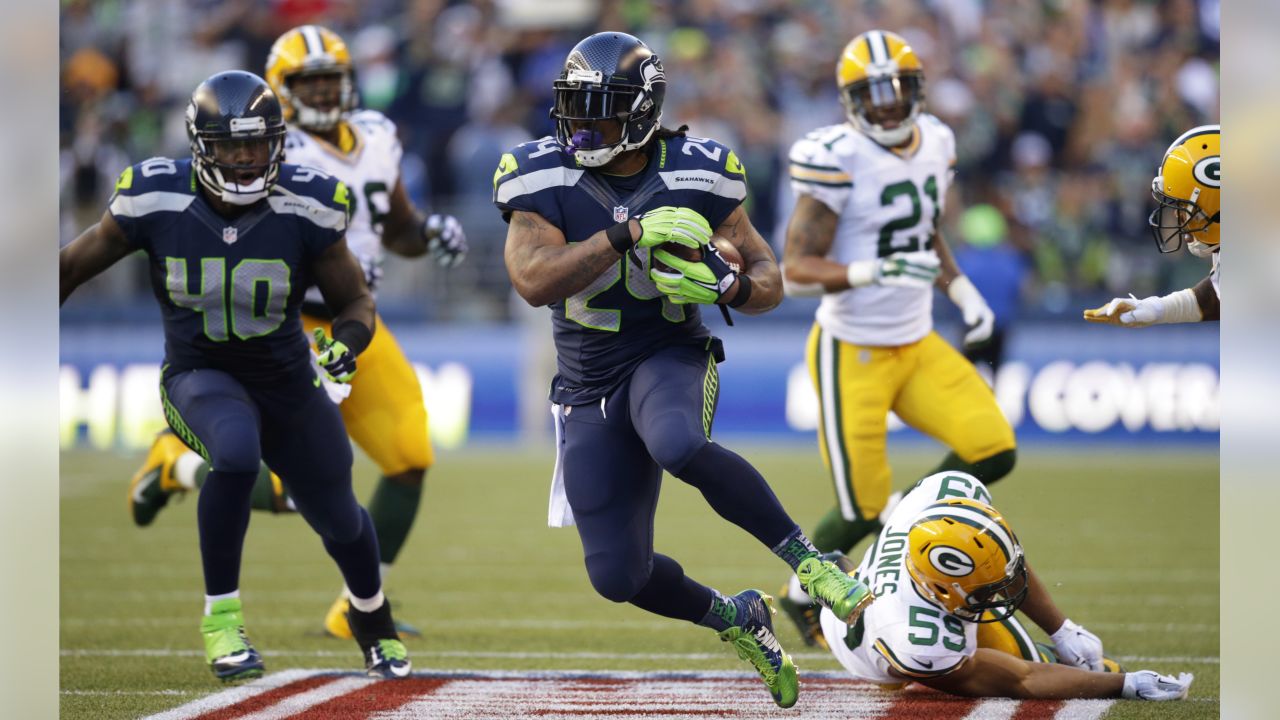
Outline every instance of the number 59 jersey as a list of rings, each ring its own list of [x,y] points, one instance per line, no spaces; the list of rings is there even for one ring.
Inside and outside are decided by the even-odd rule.
[[[920,114],[911,143],[903,150],[886,149],[847,123],[815,129],[793,145],[790,155],[790,176],[793,192],[821,201],[839,216],[834,241],[826,257],[837,263],[874,260],[899,252],[929,251],[955,167],[955,140],[952,131],[933,115]],[[823,296],[816,321],[836,338],[855,345],[894,346],[916,342],[932,330],[932,288],[869,285]]]
[[[289,163],[317,168],[345,183],[350,190],[352,209],[347,235],[348,247],[362,265],[370,289],[374,290],[381,276],[384,253],[381,241],[382,223],[390,209],[390,196],[400,178],[400,165],[403,154],[394,123],[375,110],[360,110],[349,115],[345,121],[354,137],[354,146],[349,153],[342,152],[331,144],[296,127],[290,127],[285,143],[286,159]],[[308,305],[324,303],[317,288],[310,288],[306,298]]]
[[[218,214],[198,189],[190,158],[175,160],[160,157],[126,168],[118,180],[108,210],[132,246],[147,253],[153,290],[161,306],[165,335],[165,363],[174,370],[211,368],[221,370],[245,382],[269,381],[300,370],[311,373],[309,344],[301,328],[300,309],[304,291],[311,283],[310,266],[323,251],[342,239],[347,225],[347,190],[344,184],[311,168],[282,163],[278,181],[266,199],[249,206],[233,219]]]
[[[934,677],[947,674],[976,652],[978,646],[977,625],[965,621],[927,600],[916,588],[905,567],[908,534],[914,521],[930,505],[951,498],[966,498],[989,504],[992,500],[985,486],[974,476],[960,472],[942,472],[925,478],[899,502],[888,517],[882,530],[864,556],[855,574],[874,591],[876,598],[853,627],[847,626],[825,608],[820,615],[823,633],[837,660],[855,677],[881,684],[896,684],[906,679]]]

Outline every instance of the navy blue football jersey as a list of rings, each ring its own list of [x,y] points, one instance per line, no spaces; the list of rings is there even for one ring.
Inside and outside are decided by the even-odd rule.
[[[660,138],[651,143],[649,162],[641,173],[621,179],[579,165],[551,136],[520,145],[503,156],[494,179],[494,202],[508,221],[513,210],[536,213],[560,229],[568,242],[580,242],[608,227],[663,205],[691,208],[701,213],[714,230],[734,211],[747,195],[745,173],[734,152],[713,140],[691,137]],[[621,258],[579,293],[551,305],[559,371],[550,388],[553,402],[578,405],[601,398],[626,377],[639,362],[657,349],[677,343],[706,342],[710,331],[702,324],[698,306],[672,304],[649,278],[649,250],[638,250],[639,267],[628,257]]]
[[[248,382],[270,380],[310,364],[309,343],[304,334],[298,310],[305,290],[312,282],[310,267],[320,253],[343,238],[347,226],[349,198],[344,184],[313,168],[282,164],[279,179],[267,198],[231,219],[217,213],[199,190],[190,159],[153,158],[126,169],[119,178],[108,209],[131,243],[148,254],[152,287],[163,311],[166,365],[174,369],[215,368]]]

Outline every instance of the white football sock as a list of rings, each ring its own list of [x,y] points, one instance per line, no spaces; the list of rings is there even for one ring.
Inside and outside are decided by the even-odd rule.
[[[370,613],[380,608],[383,604],[385,600],[384,593],[380,590],[372,598],[364,599],[358,598],[353,595],[350,596],[350,600],[351,606],[365,613]]]
[[[195,477],[196,472],[205,461],[199,454],[188,450],[181,455],[175,462],[174,469],[174,478],[181,485],[189,490],[197,489]]]
[[[239,599],[239,591],[237,590],[229,593],[216,595],[205,595],[204,615],[208,615],[212,613],[212,605],[216,602],[228,599]]]

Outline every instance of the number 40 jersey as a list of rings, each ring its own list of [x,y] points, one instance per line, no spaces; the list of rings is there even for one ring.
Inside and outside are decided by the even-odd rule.
[[[375,290],[380,277],[384,251],[381,243],[382,223],[390,208],[390,195],[400,178],[400,165],[403,154],[394,123],[375,110],[360,110],[347,116],[345,121],[353,136],[355,146],[346,154],[331,144],[296,127],[290,127],[285,144],[286,159],[289,163],[317,168],[345,183],[351,192],[352,214],[347,234],[348,247],[363,267],[370,290]],[[308,312],[327,314],[318,290],[311,287],[306,296]]]
[[[790,180],[795,194],[812,196],[839,215],[835,238],[826,258],[842,264],[872,260],[900,252],[933,251],[932,240],[954,171],[955,141],[953,132],[933,115],[920,114],[912,140],[904,149],[889,150],[845,123],[815,129],[793,145],[790,155]],[[838,339],[855,345],[896,346],[918,341],[932,330],[932,288],[869,285],[823,296],[817,315],[817,323]]]

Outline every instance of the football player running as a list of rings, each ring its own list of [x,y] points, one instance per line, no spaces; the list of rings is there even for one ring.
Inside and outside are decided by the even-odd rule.
[[[989,490],[971,474],[947,471],[927,477],[901,499],[889,515],[880,534],[853,573],[871,584],[878,599],[852,628],[821,612],[821,628],[834,656],[855,677],[895,689],[914,681],[940,691],[965,696],[1031,699],[1110,698],[1172,700],[1185,698],[1193,677],[1189,672],[1170,677],[1148,670],[1127,673],[1104,654],[1101,639],[1064,615],[1024,557],[1023,549],[1005,518],[991,506]],[[1053,645],[1035,644],[1014,613],[1019,610],[1052,637]]]
[[[400,177],[401,146],[393,123],[376,110],[358,109],[350,53],[342,38],[325,27],[305,25],[287,31],[276,40],[268,57],[265,78],[281,101],[289,131],[284,142],[288,161],[315,168],[342,180],[352,191],[352,215],[347,233],[347,244],[362,266],[370,291],[376,290],[385,248],[408,258],[430,254],[447,268],[463,260],[468,248],[462,228],[454,216],[420,214],[410,201]],[[392,334],[379,317],[379,331],[359,359],[361,368],[340,408],[349,435],[381,469],[381,476],[368,506],[379,543],[384,576],[403,548],[418,512],[426,472],[435,462],[429,438],[427,413],[417,375]],[[136,524],[148,525],[173,493],[198,488],[210,472],[207,464],[170,433],[159,436],[130,486],[130,504]],[[295,510],[279,479],[263,466],[253,494],[253,507],[274,512]],[[302,324],[308,333],[332,331],[332,316],[315,287],[308,289],[302,307]],[[352,637],[346,617],[350,589],[344,588],[323,619],[326,633],[346,640]],[[411,625],[399,624],[401,633],[419,635]]]
[[[755,589],[727,596],[688,577],[676,559],[654,552],[654,520],[663,470],[699,489],[718,514],[747,531],[792,567],[804,588],[845,622],[853,622],[872,599],[865,586],[818,557],[816,549],[782,507],[762,475],[741,457],[711,440],[723,346],[701,322],[699,305],[725,305],[753,315],[773,309],[783,296],[776,259],[741,207],[746,194],[745,172],[735,153],[720,143],[660,127],[667,80],[660,59],[637,37],[607,31],[583,39],[570,52],[554,87],[555,136],[523,144],[503,156],[494,177],[494,200],[509,225],[504,257],[515,290],[532,306],[550,306],[559,367],[550,389],[558,442],[550,525],[577,524],[590,582],[604,598],[711,628],[758,671],[777,705],[790,708],[798,697],[797,670],[772,633],[772,598]],[[735,272],[709,242],[713,231],[740,250],[744,271]],[[686,251],[701,251],[701,261],[681,257]]]
[[[345,243],[350,201],[346,184],[316,169],[283,163],[286,128],[280,103],[266,81],[248,72],[230,71],[213,75],[194,90],[185,116],[192,158],[153,158],[123,170],[105,215],[60,252],[60,290],[62,302],[80,285],[137,249],[147,254],[153,287],[164,318],[165,353],[160,392],[168,425],[183,444],[201,454],[211,467],[200,495],[197,514],[206,595],[201,629],[210,668],[224,682],[261,676],[264,662],[247,637],[239,590],[241,554],[249,519],[251,494],[263,460],[276,470],[303,518],[319,534],[351,591],[350,626],[372,676],[404,677],[411,667],[381,587],[377,538],[371,520],[352,495],[352,455],[340,413],[321,385],[299,314],[305,288],[315,284],[333,315],[332,336],[320,335],[318,365],[334,382],[348,382],[357,370],[355,358],[371,344],[376,324],[374,301],[361,269]]]
[[[967,345],[985,342],[993,330],[994,315],[971,281],[959,272],[938,225],[956,161],[953,131],[935,117],[924,112],[924,76],[919,58],[900,36],[875,29],[857,36],[845,47],[835,69],[847,122],[817,129],[795,143],[790,154],[790,178],[797,202],[788,227],[783,262],[784,287],[789,296],[822,296],[806,348],[807,363],[820,401],[818,445],[835,487],[837,504],[820,520],[811,537],[820,550],[846,552],[879,527],[878,517],[891,500],[892,476],[886,453],[887,415],[891,410],[909,425],[952,448],[934,472],[959,469],[992,483],[1012,471],[1016,456],[1015,436],[991,392],[973,366],[932,329],[933,288],[943,289],[961,311],[968,330],[963,340]],[[822,645],[816,607],[793,580],[780,601],[809,645]]]
[[[1191,288],[1183,289],[1163,296],[1116,298],[1102,307],[1084,310],[1085,321],[1129,327],[1144,327],[1154,324],[1218,321],[1220,317],[1220,125],[1206,125],[1191,129],[1175,140],[1166,152],[1152,182],[1152,194],[1158,205],[1148,218],[1157,247],[1161,253],[1174,253],[1184,245],[1194,256],[1211,258],[1211,270],[1208,276]]]

